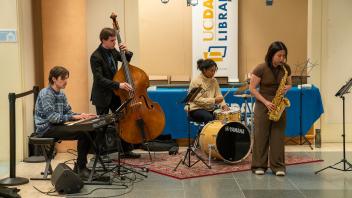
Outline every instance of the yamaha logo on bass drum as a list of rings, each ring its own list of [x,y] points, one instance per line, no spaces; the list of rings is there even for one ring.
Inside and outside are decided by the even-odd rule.
[[[225,128],[225,132],[231,132],[235,133],[244,134],[245,132],[243,128],[239,128],[230,126],[226,126]]]

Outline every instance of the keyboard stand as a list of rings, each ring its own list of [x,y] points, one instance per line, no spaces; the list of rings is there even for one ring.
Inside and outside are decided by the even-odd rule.
[[[96,172],[96,168],[98,161],[102,167],[104,171],[107,171],[107,169],[104,164],[103,159],[102,161],[101,155],[97,146],[89,133],[90,132],[85,132],[85,133],[88,137],[90,141],[94,151],[95,155],[95,157],[93,165],[91,170],[90,175],[87,181],[84,181],[84,184],[91,185],[110,185],[112,184],[110,180],[110,177],[108,181],[93,181],[93,179],[99,179],[99,177],[97,178],[93,178],[93,177]]]

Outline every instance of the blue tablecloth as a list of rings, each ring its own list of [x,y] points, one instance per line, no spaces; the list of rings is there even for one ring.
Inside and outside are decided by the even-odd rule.
[[[310,89],[299,89],[295,86],[286,94],[291,103],[291,107],[287,108],[287,126],[284,134],[288,137],[298,136],[300,133],[300,94],[302,94],[302,134],[305,135],[310,128],[323,112],[321,96],[318,88],[314,86]],[[164,111],[166,119],[166,123],[163,134],[171,134],[173,139],[182,138],[188,138],[188,128],[187,115],[184,109],[184,105],[179,102],[187,95],[187,88],[158,88],[155,90],[148,90],[149,97],[154,101],[159,103]],[[241,107],[244,99],[232,95],[237,90],[233,88],[225,98],[226,103],[238,103]],[[229,88],[221,88],[223,95],[227,92]],[[196,130],[192,130],[192,138],[194,135]]]

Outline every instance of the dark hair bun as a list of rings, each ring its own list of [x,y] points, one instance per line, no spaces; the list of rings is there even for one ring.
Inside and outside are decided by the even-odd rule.
[[[204,59],[198,59],[197,62],[197,68],[200,70],[202,70],[202,64],[204,63]]]
[[[201,71],[202,71],[211,67],[215,66],[217,70],[217,66],[216,62],[211,59],[199,59],[197,62],[197,68]]]

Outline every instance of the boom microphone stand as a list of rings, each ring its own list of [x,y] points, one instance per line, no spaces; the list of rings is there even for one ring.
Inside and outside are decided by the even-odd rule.
[[[118,152],[118,162],[117,167],[116,165],[114,169],[117,169],[117,175],[122,176],[121,178],[123,179],[124,177],[124,170],[131,173],[135,173],[140,175],[146,178],[147,178],[147,175],[142,173],[138,171],[133,168],[129,168],[125,166],[121,165],[121,154],[122,153]],[[130,98],[124,102],[115,112],[115,113],[117,120],[121,119],[121,118],[123,115],[122,110],[126,108],[129,103],[130,103],[133,98]],[[148,172],[148,169],[146,168],[142,168],[140,169],[144,172]],[[149,156],[151,160],[151,156],[148,145],[147,146],[149,155]],[[121,144],[119,144],[120,146],[120,150],[123,150]],[[116,122],[115,123],[116,125]]]
[[[347,93],[349,93],[349,91],[352,85],[352,77],[346,84],[341,87],[339,91],[335,94],[336,97],[340,97],[342,99],[343,109],[343,131],[342,135],[343,141],[343,159],[333,165],[328,166],[322,169],[315,172],[315,174],[317,174],[322,171],[326,169],[330,168],[342,171],[352,171],[352,164],[346,160],[345,140],[345,96],[343,96]],[[343,169],[334,167],[335,166],[341,163],[342,163],[343,163]],[[347,164],[349,166],[346,168]]]
[[[181,163],[181,162],[188,167],[191,167],[200,161],[204,164],[210,169],[212,168],[191,148],[191,140],[190,133],[191,129],[190,120],[190,102],[192,102],[202,89],[201,87],[195,87],[197,88],[193,88],[187,95],[181,103],[183,103],[188,106],[187,107],[188,111],[187,110],[188,129],[188,147],[185,156],[182,158],[174,169],[175,172],[176,170]],[[197,161],[192,164],[191,163],[191,155],[195,155],[198,159]]]
[[[101,152],[95,142],[90,137],[90,139],[93,144],[94,149],[95,147],[96,155],[92,166],[92,170],[88,179],[86,183],[84,184],[97,185],[111,184],[111,181],[107,182],[96,181],[92,181],[95,179],[101,178],[106,174],[115,171],[118,173],[115,175],[121,177],[121,179],[126,179],[125,175],[128,173],[133,173],[138,174],[146,178],[148,176],[138,171],[133,168],[129,168],[121,164],[121,154],[122,148],[121,141],[118,142],[116,146],[117,146],[118,153],[117,160],[117,164],[112,167],[108,166],[111,169],[107,169],[102,159],[101,158]],[[107,116],[111,116],[111,119],[114,124],[116,129],[116,127],[117,121],[121,119],[122,116],[123,118],[123,111],[131,101],[133,99],[131,98],[127,99],[124,103],[120,105],[120,107],[110,114],[106,115]],[[97,177],[99,178],[93,178],[94,173],[96,172],[96,168],[98,161],[99,161],[101,165],[104,172]],[[141,168],[142,171],[147,172],[149,171],[145,168]]]

